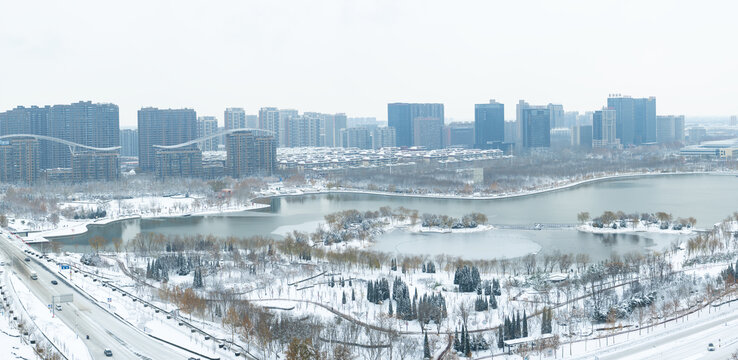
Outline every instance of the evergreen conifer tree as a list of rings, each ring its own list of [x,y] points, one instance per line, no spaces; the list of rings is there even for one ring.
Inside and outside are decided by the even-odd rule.
[[[431,353],[429,345],[427,333],[425,333],[424,342],[424,359],[430,359],[431,357]]]
[[[524,337],[528,337],[528,333],[527,316],[526,312],[524,309],[522,328],[522,336]]]

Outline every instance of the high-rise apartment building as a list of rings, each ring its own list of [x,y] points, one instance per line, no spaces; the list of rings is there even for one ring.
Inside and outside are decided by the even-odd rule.
[[[504,109],[504,105],[493,100],[486,104],[475,104],[474,138],[474,148],[485,149],[491,148],[494,143],[501,143],[505,142],[505,132]]]
[[[271,131],[275,137],[277,141],[277,146],[284,146],[280,142],[280,112],[278,108],[272,107],[264,107],[259,110],[259,124],[258,128],[261,129]]]
[[[138,129],[121,129],[120,132],[120,144],[121,148],[120,152],[121,156],[132,157],[137,157],[139,148],[138,147]]]
[[[218,131],[218,125],[217,118],[212,116],[203,116],[197,118],[197,138],[200,138],[216,134]],[[219,139],[216,137],[198,143],[198,147],[203,151],[217,151],[218,149]]]
[[[685,117],[684,115],[680,115],[675,117],[674,131],[675,141],[684,143],[685,139]]]
[[[346,127],[363,127],[372,128],[380,126],[380,122],[374,117],[352,117],[347,119]]]
[[[244,131],[226,135],[226,149],[227,153],[226,164],[226,174],[234,178],[239,178],[257,175],[270,175],[274,172],[276,165],[276,140],[274,136],[258,135],[254,132],[250,131]]]
[[[542,106],[525,106],[521,111],[522,146],[527,149],[536,148],[546,148],[550,147],[550,117],[549,108]]]
[[[617,114],[614,109],[603,108],[605,109],[593,112],[592,139],[592,147],[596,148],[619,147],[620,143],[616,135],[617,131],[616,132]]]
[[[413,146],[423,147],[426,149],[438,149],[443,148],[443,119],[436,117],[415,117],[412,122],[413,126]]]
[[[88,101],[75,103],[68,105],[59,105],[40,107],[34,106],[29,108],[19,107],[0,114],[0,135],[23,134],[43,135],[69,141],[83,145],[102,148],[115,147],[120,145],[119,130],[119,110],[117,104],[93,103]],[[39,144],[40,161],[38,165],[40,169],[65,168],[71,167],[71,154],[69,146],[63,144],[42,140]]]
[[[507,143],[513,144],[519,141],[518,130],[519,132],[519,125],[517,121],[505,121],[504,126],[505,127],[504,134],[504,142]]]
[[[158,148],[154,148],[154,172],[157,178],[164,180],[170,178],[200,178],[203,176],[202,157],[202,151],[195,145],[191,145],[179,148],[171,148],[164,149]]]
[[[170,109],[142,108],[138,112],[139,150],[139,166],[141,170],[145,172],[154,171],[157,160],[157,152],[153,145],[175,145],[187,142],[193,140],[197,137],[197,119],[196,112],[191,109]],[[165,157],[162,161],[168,160]]]
[[[575,142],[573,145],[585,150],[591,150],[593,146],[593,125],[578,125],[574,127],[573,138]]]
[[[4,143],[0,143],[0,182],[15,182],[29,184],[33,183],[38,179],[40,158],[39,149],[39,141],[31,137],[27,138],[14,138]]]
[[[342,113],[332,115],[326,115],[325,119],[324,142],[324,146],[329,147],[341,147],[341,131],[347,128],[347,119],[346,114]]]
[[[550,128],[552,129],[559,128],[563,128],[567,127],[565,123],[565,113],[562,105],[558,104],[548,104],[547,107],[549,109],[550,117]]]
[[[316,147],[321,145],[321,122],[320,114],[314,113],[306,113],[302,116],[290,114],[286,116],[286,125],[285,132],[286,136],[284,146],[287,147]]]
[[[8,142],[0,141],[0,183],[6,183],[15,181],[15,177],[14,173],[15,165],[14,154],[12,145]]]
[[[550,136],[549,136],[551,148],[560,149],[567,148],[571,147],[572,143],[572,133],[571,129],[567,128],[555,128],[550,130]]]
[[[627,96],[613,95],[608,98],[607,107],[616,110],[616,135],[622,145],[638,145],[646,143],[652,143],[657,141],[656,126],[656,101],[654,97],[644,98],[632,98]]]
[[[371,133],[369,129],[364,127],[355,127],[351,128],[346,128],[341,130],[341,141],[342,147],[349,148],[368,149],[372,149],[372,144]]]
[[[224,112],[224,125],[226,130],[248,128],[246,114],[243,108],[226,108]]]
[[[258,123],[259,123],[258,119],[258,115],[246,115],[246,128],[251,129],[258,129]]]
[[[279,146],[284,147],[291,146],[289,145],[290,137],[290,131],[295,129],[290,127],[291,119],[296,118],[299,116],[298,110],[292,109],[279,109]]]
[[[444,123],[444,108],[443,104],[433,103],[392,103],[388,105],[388,126],[395,128],[397,146],[424,146],[427,148],[440,148],[442,145],[442,131]],[[422,134],[415,134],[416,129],[422,132]]]
[[[372,130],[372,148],[375,149],[387,148],[392,147],[396,147],[396,136],[395,129],[391,127],[380,127]]]
[[[475,146],[475,124],[471,123],[452,123],[444,127],[444,138],[443,143],[444,147],[454,147],[471,148]]]
[[[96,181],[113,181],[119,179],[120,169],[120,159],[118,151],[93,151],[86,150],[75,152],[72,156],[72,169],[73,179],[75,182]]]

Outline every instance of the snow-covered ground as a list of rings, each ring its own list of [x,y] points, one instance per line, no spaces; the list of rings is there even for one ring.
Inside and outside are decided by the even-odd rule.
[[[0,358],[5,359],[37,359],[37,356],[33,350],[31,345],[25,342],[21,337],[20,332],[15,328],[10,327],[9,320],[8,322],[10,316],[3,309],[0,321]]]
[[[56,224],[46,223],[40,232],[32,219],[9,218],[9,226],[17,231],[38,231],[30,233],[26,240],[33,242],[42,240],[47,237],[78,235],[86,232],[88,225],[103,225],[111,222],[134,218],[150,218],[173,217],[196,215],[205,215],[244,211],[264,208],[270,205],[252,202],[241,203],[236,201],[209,202],[202,198],[191,196],[174,196],[164,197],[142,196],[135,198],[100,202],[78,201],[69,202],[60,204],[60,209],[65,209],[69,212],[82,213],[103,210],[107,213],[104,217],[97,219],[71,219],[60,217]]]
[[[342,187],[338,188],[328,188],[325,181],[317,181],[313,184],[309,184],[298,186],[288,186],[283,183],[274,183],[256,193],[259,197],[286,196],[297,196],[310,194],[331,193],[351,193],[385,195],[401,197],[414,197],[444,199],[477,199],[481,200],[506,199],[537,194],[565,189],[595,182],[617,179],[650,176],[701,174],[706,172],[675,172],[667,173],[653,171],[655,172],[617,172],[570,180],[553,180],[545,185],[522,188],[514,192],[493,194],[473,193],[469,194],[457,193],[403,193]]]
[[[172,312],[178,310],[171,304],[158,300],[148,288],[142,288],[136,285],[135,281],[120,272],[118,266],[110,259],[105,259],[108,266],[100,268],[87,266],[75,262],[75,267],[83,271],[78,273],[71,271],[58,272],[64,278],[94,299],[105,309],[123,319],[144,332],[159,338],[195,351],[205,356],[226,358],[232,356],[232,352],[218,347],[218,343],[212,339],[206,341],[202,334],[191,332],[189,327],[180,326],[176,318],[167,319],[165,312]],[[103,282],[91,280],[99,277],[151,303],[164,311],[159,313],[153,308],[145,305],[138,301],[134,302],[130,296],[124,296],[118,291],[114,291],[110,286],[103,286]],[[207,323],[199,322],[197,325],[207,332],[221,338],[230,338],[217,323]],[[77,253],[58,258],[62,261],[73,261],[78,257]],[[83,276],[85,272],[95,273],[95,276]],[[188,319],[184,313],[182,319]]]
[[[602,227],[595,227],[588,223],[577,226],[577,231],[599,234],[631,233],[636,232],[642,232],[666,234],[691,234],[695,231],[691,228],[684,227],[683,229],[679,230],[672,229],[671,227],[667,229],[661,229],[659,224],[649,224],[639,221],[634,225],[631,221],[625,226],[614,229],[608,226]]]
[[[87,360],[91,358],[86,346],[81,338],[76,334],[59,319],[52,316],[52,312],[49,306],[36,297],[23,282],[18,279],[15,275],[10,275],[9,279],[18,297],[19,302],[23,305],[31,320],[56,346],[69,359]]]
[[[37,359],[37,356],[33,350],[32,345],[28,343],[27,337],[24,338],[16,326],[11,326],[12,319],[13,315],[9,313],[10,307],[3,302],[0,306],[0,359]],[[10,291],[7,271],[8,267],[3,265],[0,268],[1,273],[0,277],[0,283],[4,292],[6,292],[6,297],[10,295]],[[5,261],[4,257],[0,256],[0,260]]]

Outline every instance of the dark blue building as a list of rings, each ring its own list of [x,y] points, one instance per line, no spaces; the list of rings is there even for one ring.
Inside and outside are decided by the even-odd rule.
[[[388,106],[388,127],[395,127],[396,135],[396,145],[400,147],[420,145],[416,144],[414,130],[415,127],[414,120],[420,118],[425,120],[436,119],[441,125],[432,127],[437,130],[437,134],[430,134],[429,136],[437,136],[437,139],[432,139],[432,143],[442,144],[442,132],[444,117],[444,108],[443,104],[433,103],[390,103]]]
[[[657,141],[656,124],[656,106],[654,97],[644,98],[633,98],[625,96],[613,96],[608,98],[608,107],[616,110],[616,135],[622,145],[638,145]]]
[[[491,144],[504,142],[504,130],[505,126],[504,119],[504,105],[491,99],[489,104],[475,104],[475,120],[474,124],[475,138],[474,147],[482,149],[490,148]]]
[[[522,144],[524,148],[546,148],[550,147],[550,112],[548,108],[544,107],[527,107],[522,110],[522,124],[521,128],[522,132]]]

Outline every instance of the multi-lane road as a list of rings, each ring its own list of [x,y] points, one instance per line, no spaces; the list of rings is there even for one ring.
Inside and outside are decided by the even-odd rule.
[[[732,353],[738,350],[738,312],[732,312],[718,318],[698,323],[675,331],[645,339],[630,345],[626,343],[614,351],[597,356],[600,360],[623,359],[678,359],[685,360],[708,359],[730,359]],[[714,344],[714,350],[708,350],[708,344]],[[733,303],[733,307],[738,306]]]
[[[51,303],[52,296],[73,293],[74,302],[62,305],[62,311],[55,313],[65,324],[82,338],[89,335],[89,340],[84,340],[93,359],[108,359],[104,353],[105,348],[112,350],[114,359],[188,359],[193,355],[176,348],[153,339],[141,331],[104,310],[98,305],[86,297],[75,288],[69,285],[61,278],[41,264],[36,257],[28,255],[15,244],[8,240],[9,233],[0,230],[0,249],[7,257],[17,275],[40,300]],[[38,280],[32,280],[29,275],[35,271],[38,275]],[[51,280],[56,280],[59,285],[52,285]],[[25,257],[30,257],[30,261],[25,261]]]

